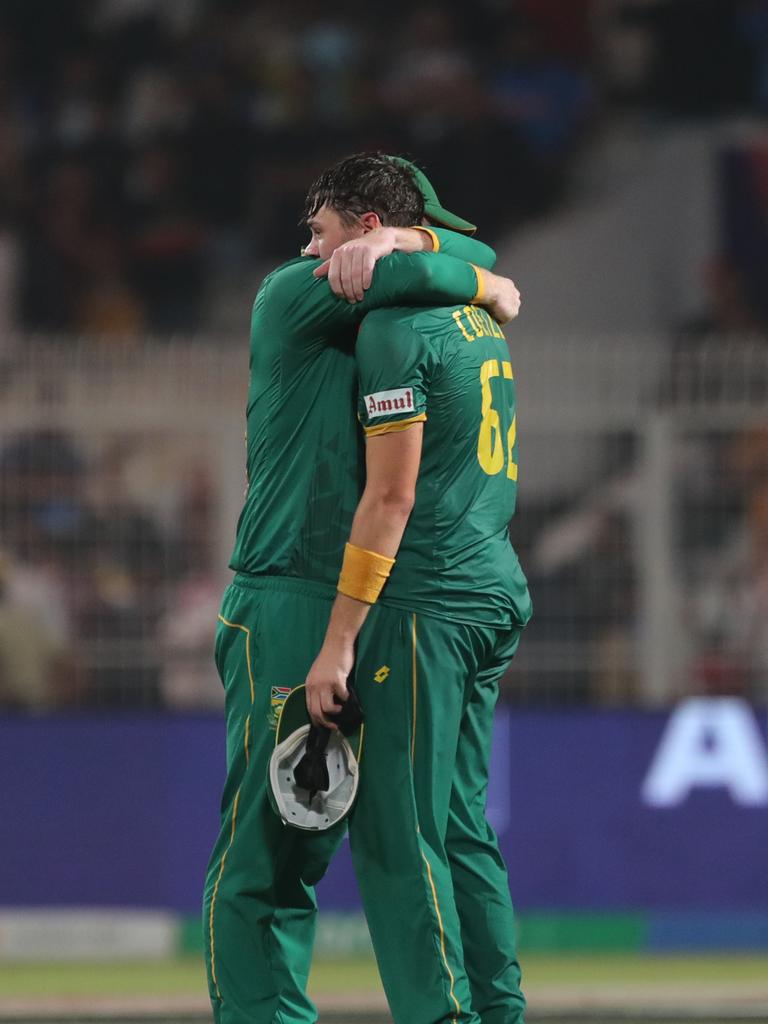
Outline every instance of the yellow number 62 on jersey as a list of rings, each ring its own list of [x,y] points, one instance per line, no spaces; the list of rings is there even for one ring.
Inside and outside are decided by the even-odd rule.
[[[480,379],[482,392],[481,423],[478,437],[477,452],[478,461],[484,472],[489,475],[496,475],[503,469],[506,458],[507,467],[506,476],[516,482],[518,475],[518,467],[513,458],[513,450],[516,439],[516,415],[512,420],[506,436],[506,452],[502,437],[501,419],[498,410],[493,408],[493,396],[490,382],[492,378],[514,379],[511,362],[493,359],[484,361],[480,369]]]

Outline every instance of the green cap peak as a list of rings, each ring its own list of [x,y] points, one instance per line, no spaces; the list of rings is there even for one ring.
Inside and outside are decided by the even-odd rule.
[[[442,205],[433,186],[423,171],[410,161],[400,156],[392,156],[391,159],[406,167],[411,171],[422,194],[424,199],[426,217],[435,224],[449,228],[462,233],[473,234],[477,229],[475,225],[445,209]]]

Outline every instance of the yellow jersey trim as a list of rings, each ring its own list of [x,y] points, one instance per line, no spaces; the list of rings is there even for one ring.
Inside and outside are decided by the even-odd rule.
[[[388,433],[401,431],[406,429],[415,423],[426,421],[427,417],[426,413],[422,413],[404,420],[396,421],[390,423],[377,425],[370,427],[363,427],[366,437],[377,436]]]
[[[471,301],[473,305],[481,304],[485,296],[486,290],[484,275],[482,269],[473,264],[470,264],[475,272],[477,283],[477,290],[475,295]]]
[[[436,253],[440,251],[440,240],[435,231],[428,227],[421,225],[414,225],[413,230],[420,231],[430,236],[432,240],[433,247],[432,251]]]

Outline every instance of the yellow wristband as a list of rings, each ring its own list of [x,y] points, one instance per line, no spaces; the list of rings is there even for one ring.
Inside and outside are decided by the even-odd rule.
[[[372,604],[376,602],[396,560],[347,543],[337,588],[340,593],[365,603]]]

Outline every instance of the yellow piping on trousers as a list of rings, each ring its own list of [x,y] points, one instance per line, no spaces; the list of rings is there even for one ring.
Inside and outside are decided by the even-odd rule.
[[[454,993],[455,979],[447,960],[444,929],[436,890],[429,862],[422,849],[421,854],[426,867],[439,927],[441,953],[444,965],[450,980],[450,996],[456,1008],[457,1015],[461,1013],[461,1007]],[[416,613],[412,617],[412,723],[411,762],[413,766],[415,750],[417,699],[417,648]],[[420,832],[418,826],[416,832]]]
[[[235,628],[244,632],[246,636],[246,658],[250,689],[251,703],[253,706],[255,699],[255,693],[253,676],[251,667],[250,644],[250,640],[251,632],[249,628],[239,624],[233,623],[225,619],[219,614],[218,619],[225,625],[231,628]]]
[[[237,815],[240,793],[240,788],[238,788],[233,805],[233,814],[230,841],[223,855],[212,896],[209,918],[209,929],[211,960],[211,974],[218,998],[222,998],[216,977],[215,960],[214,915],[216,900],[228,853],[232,846],[235,835]],[[219,614],[218,619],[227,627],[241,630],[245,634],[246,642],[246,662],[249,680],[251,703],[252,709],[255,701],[255,689],[251,663],[250,644],[250,629],[242,624],[232,623]],[[244,749],[247,768],[249,764],[249,746],[251,715],[246,718],[244,734]]]
[[[218,998],[221,999],[221,994],[216,976],[215,962],[214,921],[214,911],[219,885],[222,877],[227,856],[232,846],[235,835],[240,789],[238,789],[234,801],[230,841],[222,857],[219,871],[212,895],[209,922],[211,961],[211,974]]]
[[[436,890],[429,862],[422,849],[421,854],[427,869],[429,883],[431,888],[433,898],[439,927],[441,952],[443,961],[450,980],[450,996],[456,1008],[457,1015],[461,1013],[461,1007],[455,995],[454,989],[455,979],[450,967],[448,963],[445,946],[445,937],[442,919]]]

